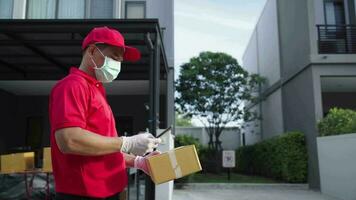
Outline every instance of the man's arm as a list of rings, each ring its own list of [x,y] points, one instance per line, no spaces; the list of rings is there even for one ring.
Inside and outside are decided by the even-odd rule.
[[[147,133],[137,134],[132,136],[126,137],[109,137],[100,135],[78,127],[70,127],[66,128],[60,129],[55,132],[55,138],[58,146],[61,152],[67,154],[71,154],[93,156],[103,155],[118,152],[120,151],[128,153],[129,152],[135,155],[143,155],[148,152],[152,152],[154,148],[156,148],[161,141],[161,138],[154,138],[153,134]]]
[[[134,167],[134,163],[136,156],[130,154],[124,153],[123,152],[126,165],[126,168],[132,168]]]
[[[108,154],[118,152],[120,151],[122,144],[122,137],[106,137],[89,131],[78,127],[72,127],[60,129],[55,132],[55,138],[58,146],[61,152],[67,154],[72,154],[90,156],[95,156]]]

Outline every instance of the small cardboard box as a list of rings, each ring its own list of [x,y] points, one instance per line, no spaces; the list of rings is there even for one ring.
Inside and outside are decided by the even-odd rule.
[[[27,152],[23,153],[19,153],[4,155],[1,156],[1,173],[16,173],[34,169],[34,152]]]
[[[51,153],[51,149],[50,147],[47,147],[43,148],[43,165],[42,167],[44,172],[52,172],[52,168]]]
[[[202,170],[202,168],[198,156],[196,149],[194,145],[190,145],[186,146],[182,146],[166,152],[159,155],[152,156],[148,158],[148,166],[151,174],[151,178],[156,185],[188,175]]]

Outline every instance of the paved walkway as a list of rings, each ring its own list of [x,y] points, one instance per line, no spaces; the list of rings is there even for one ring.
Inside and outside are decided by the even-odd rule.
[[[263,200],[321,200],[339,200],[321,194],[320,192],[308,190],[308,185],[272,184],[191,184],[182,189],[178,189],[174,190],[173,195],[173,200]]]

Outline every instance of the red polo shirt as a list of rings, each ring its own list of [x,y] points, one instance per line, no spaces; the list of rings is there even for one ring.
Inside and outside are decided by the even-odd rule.
[[[53,172],[56,192],[85,196],[102,198],[107,197],[122,191],[127,184],[126,166],[124,161],[123,154],[119,152],[101,156],[83,156],[68,154],[63,154],[58,148],[54,134],[56,130],[67,127],[78,127],[104,136],[113,137],[118,136],[115,126],[115,122],[112,111],[106,99],[106,94],[103,85],[94,78],[73,66],[70,70],[70,74],[58,82],[53,88],[50,95],[49,110],[49,115],[51,127],[51,137],[50,135]]]

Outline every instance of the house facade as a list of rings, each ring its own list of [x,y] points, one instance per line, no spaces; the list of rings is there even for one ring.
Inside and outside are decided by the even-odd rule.
[[[290,131],[301,131],[306,135],[308,152],[308,181],[311,188],[320,189],[320,183],[316,139],[318,135],[317,124],[328,112],[330,108],[335,107],[356,109],[356,73],[355,38],[356,29],[355,0],[267,0],[266,4],[257,23],[243,57],[243,65],[249,72],[258,74],[266,78],[266,83],[261,87],[260,92],[261,99],[257,104],[249,105],[249,109],[259,112],[262,119],[250,124],[242,133],[247,145]]]

